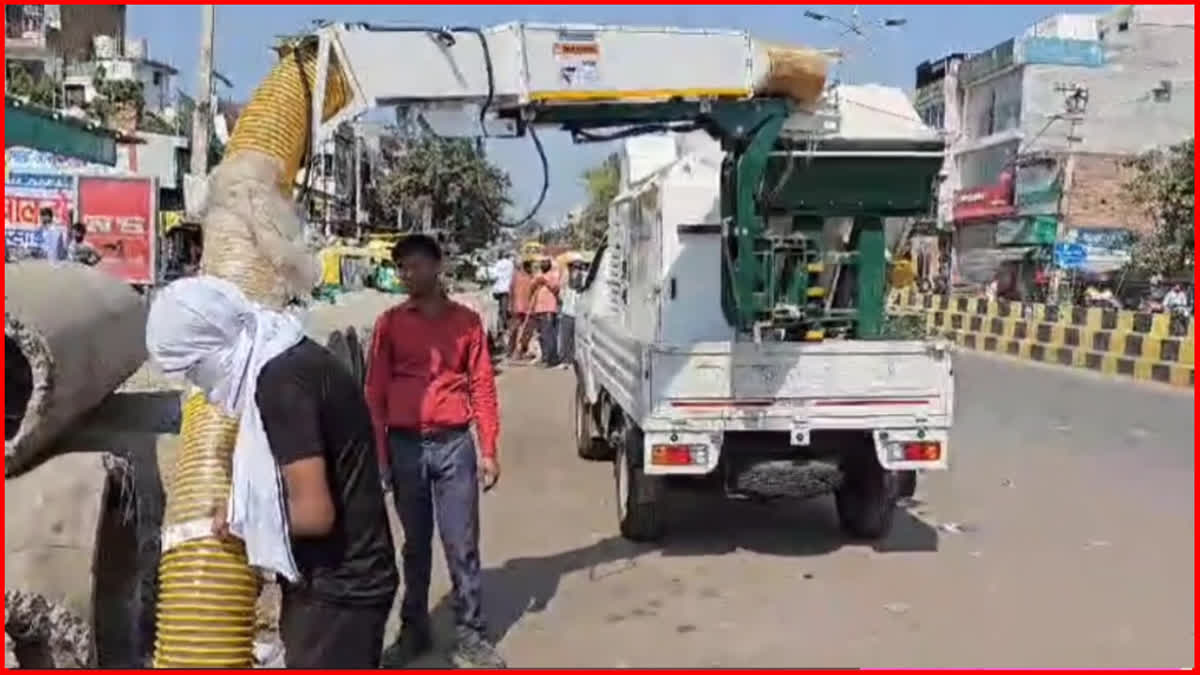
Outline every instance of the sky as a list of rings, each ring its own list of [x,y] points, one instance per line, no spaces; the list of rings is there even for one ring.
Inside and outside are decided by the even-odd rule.
[[[217,5],[214,58],[217,69],[233,81],[232,99],[245,102],[274,63],[274,37],[303,31],[316,20],[488,26],[513,20],[745,29],[758,39],[842,50],[846,54],[838,79],[854,83],[878,83],[912,90],[916,64],[951,53],[980,51],[1018,34],[1038,20],[1058,13],[1091,13],[1105,11],[1109,6],[1073,5],[897,5],[864,5],[860,10],[861,21],[905,18],[905,26],[894,30],[871,30],[866,40],[843,36],[840,26],[807,18],[802,14],[808,10],[849,20],[851,6],[773,5],[297,5]],[[196,89],[201,6],[128,5],[127,32],[132,37],[147,38],[151,58],[171,64],[181,71],[175,86],[190,93]],[[555,223],[569,210],[587,199],[580,175],[615,149],[609,144],[573,145],[565,133],[541,133],[550,165],[550,189],[537,217],[543,223]],[[488,155],[509,172],[514,184],[514,216],[525,215],[534,204],[542,183],[540,164],[528,138],[488,142]],[[397,67],[403,67],[403,55],[398,55]]]

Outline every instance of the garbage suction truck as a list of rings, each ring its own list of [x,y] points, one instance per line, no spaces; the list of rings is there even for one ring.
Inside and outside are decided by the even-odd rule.
[[[206,177],[201,272],[230,280],[256,301],[275,308],[310,292],[319,279],[319,265],[303,244],[294,195],[296,176],[335,127],[377,106],[437,114],[452,110],[474,118],[477,137],[529,137],[540,155],[545,187],[550,172],[536,129],[556,126],[587,142],[657,131],[703,130],[720,144],[718,205],[621,219],[595,269],[594,317],[584,331],[590,348],[580,370],[579,444],[596,439],[614,450],[622,532],[636,539],[656,535],[658,486],[665,475],[710,475],[727,465],[735,484],[769,464],[754,458],[778,451],[789,460],[820,448],[848,478],[839,489],[846,520],[862,531],[880,532],[878,509],[894,470],[945,467],[950,394],[949,363],[944,352],[922,342],[882,340],[884,252],[879,217],[924,209],[937,160],[906,147],[893,152],[877,146],[836,148],[840,155],[803,155],[836,131],[840,114],[825,95],[826,57],[816,50],[768,45],[741,31],[512,23],[489,28],[337,23],[283,41],[279,59],[240,116],[221,163]],[[164,515],[154,656],[156,667],[245,667],[252,664],[258,579],[238,542],[213,539],[208,527],[212,507],[227,497],[237,423],[190,391],[182,407],[181,448]],[[848,245],[825,248],[816,233],[820,219],[851,216]],[[30,433],[30,453],[54,452],[49,438]],[[627,193],[629,206],[679,196]],[[712,202],[711,183],[692,196]],[[113,330],[114,322],[97,322],[96,331]]]
[[[705,488],[749,499],[808,498],[833,492],[840,525],[852,537],[877,540],[888,533],[899,497],[913,493],[916,472],[946,469],[953,408],[953,369],[945,346],[925,339],[885,316],[886,225],[927,213],[943,149],[938,135],[924,126],[902,92],[887,87],[831,87],[816,111],[792,111],[772,100],[728,126],[726,136],[677,136],[677,144],[626,142],[621,191],[611,204],[606,242],[591,268],[576,318],[575,441],[581,457],[613,461],[619,531],[633,540],[652,540],[664,533],[666,496],[672,488]]]

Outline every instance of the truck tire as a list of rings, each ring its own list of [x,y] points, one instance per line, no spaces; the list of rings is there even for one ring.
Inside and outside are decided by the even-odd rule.
[[[364,386],[366,369],[365,363],[364,350],[355,328],[351,326],[346,329],[344,334],[348,355],[348,365],[352,375],[357,383],[360,387]]]
[[[595,421],[592,406],[587,402],[585,388],[582,381],[577,376],[577,381],[572,413],[574,420],[574,428],[575,442],[578,456],[583,459],[597,461],[612,460],[612,450],[595,433]]]
[[[834,492],[839,523],[843,531],[853,538],[867,540],[878,540],[887,536],[892,526],[899,490],[898,473],[883,469],[877,459],[872,441],[868,436],[865,441],[848,448],[841,461],[843,477],[842,485]]]
[[[622,443],[616,449],[614,464],[619,529],[622,536],[634,542],[649,542],[659,540],[665,532],[661,506],[663,489],[662,477],[646,475],[643,470],[643,433],[626,417]]]
[[[917,471],[900,471],[898,477],[898,496],[903,499],[910,499],[915,496],[917,480]]]
[[[349,344],[344,333],[339,330],[335,330],[329,335],[326,346],[337,358],[349,372],[353,373],[352,357],[351,357]]]

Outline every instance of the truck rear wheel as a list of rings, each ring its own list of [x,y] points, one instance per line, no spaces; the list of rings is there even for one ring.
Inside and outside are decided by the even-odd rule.
[[[612,458],[612,452],[602,440],[596,436],[593,408],[587,401],[585,389],[582,380],[577,377],[576,389],[573,406],[574,430],[575,440],[578,457],[589,460],[608,460]]]
[[[849,448],[842,459],[843,483],[835,492],[836,507],[840,525],[844,532],[854,538],[869,540],[877,540],[886,537],[892,526],[899,490],[897,473],[882,468],[876,457],[872,439],[868,437],[864,442]]]
[[[617,446],[614,464],[619,529],[622,536],[632,541],[643,542],[655,541],[663,536],[664,528],[661,505],[663,489],[662,477],[645,475],[643,468],[643,433],[626,417],[623,441]]]

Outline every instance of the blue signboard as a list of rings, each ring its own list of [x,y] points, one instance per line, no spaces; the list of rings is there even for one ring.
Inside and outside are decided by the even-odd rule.
[[[1101,67],[1104,62],[1104,54],[1102,46],[1098,41],[1044,37],[1026,37],[1018,43],[1015,61],[1019,63],[1090,67]]]
[[[1087,260],[1087,251],[1083,245],[1071,243],[1057,244],[1054,249],[1054,258],[1056,266],[1063,269],[1077,269],[1083,267]]]

